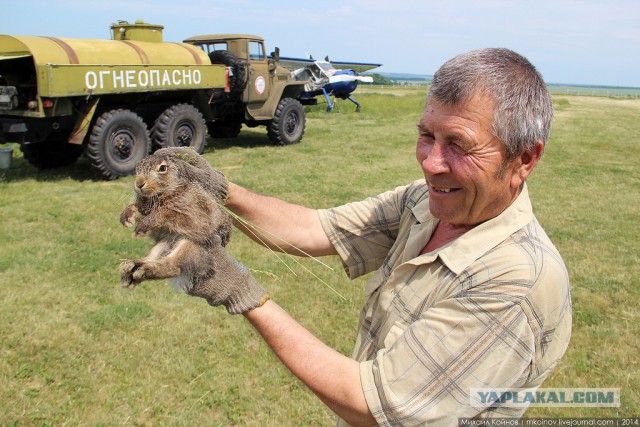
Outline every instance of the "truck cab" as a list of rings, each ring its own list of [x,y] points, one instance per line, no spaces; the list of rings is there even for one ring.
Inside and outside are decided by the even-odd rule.
[[[246,34],[214,34],[190,37],[183,42],[193,44],[208,54],[212,63],[221,63],[232,68],[233,72],[234,88],[242,98],[242,103],[245,104],[249,120],[261,121],[273,119],[273,113],[281,98],[286,97],[296,98],[299,93],[303,91],[304,87],[291,80],[290,71],[278,65],[278,50],[270,56],[267,55],[263,37]]]

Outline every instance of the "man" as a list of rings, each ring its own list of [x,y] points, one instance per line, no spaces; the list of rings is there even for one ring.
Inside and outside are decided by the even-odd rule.
[[[571,328],[571,307],[568,275],[562,259],[533,214],[525,182],[543,153],[553,115],[551,100],[541,76],[526,59],[507,49],[485,49],[462,54],[446,62],[435,74],[418,128],[416,156],[426,178],[371,198],[332,209],[314,210],[257,194],[229,183],[226,206],[252,223],[292,244],[283,249],[294,254],[339,255],[350,279],[375,271],[366,288],[368,299],[362,311],[353,358],[349,358],[324,345],[274,303],[243,266],[235,263],[221,249],[221,279],[214,289],[196,289],[192,294],[206,298],[213,305],[224,304],[230,313],[243,313],[284,364],[345,422],[355,425],[456,425],[459,418],[521,416],[524,410],[487,403],[479,406],[470,404],[471,389],[523,388],[535,391],[562,357],[568,345]]]

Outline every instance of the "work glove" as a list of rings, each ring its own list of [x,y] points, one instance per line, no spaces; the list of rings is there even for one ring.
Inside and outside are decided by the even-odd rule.
[[[229,189],[229,182],[226,176],[219,170],[214,168],[209,165],[208,172],[208,177],[210,178],[203,183],[203,187],[210,193],[214,196],[214,198],[224,205],[227,201]]]
[[[196,281],[187,294],[203,298],[212,306],[224,305],[230,314],[236,314],[243,313],[263,305],[270,297],[269,293],[257,283],[247,268],[230,256],[221,244],[216,244],[211,248],[213,261],[212,275],[208,278]]]

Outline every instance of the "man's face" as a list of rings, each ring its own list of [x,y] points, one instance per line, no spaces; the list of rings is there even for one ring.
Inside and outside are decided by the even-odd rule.
[[[418,125],[419,135],[416,148],[416,157],[422,169],[429,188],[429,204],[431,213],[440,220],[455,225],[473,226],[497,216],[517,198],[520,183],[517,160],[504,165],[505,151],[503,144],[491,132],[494,107],[494,102],[490,97],[480,94],[456,106],[446,105],[431,96]]]

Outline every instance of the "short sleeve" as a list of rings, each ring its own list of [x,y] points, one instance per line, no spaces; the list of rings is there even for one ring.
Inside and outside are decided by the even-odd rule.
[[[421,180],[358,202],[349,203],[335,208],[318,210],[321,223],[326,234],[341,258],[345,270],[350,278],[354,279],[379,268],[385,260],[396,242],[401,224],[417,201],[424,197],[427,188]]]
[[[396,204],[390,200],[391,194],[386,194],[359,202],[350,203],[339,207],[319,211],[320,219],[326,234],[338,253],[348,276],[353,279],[375,270],[381,265],[395,241],[400,215]]]

